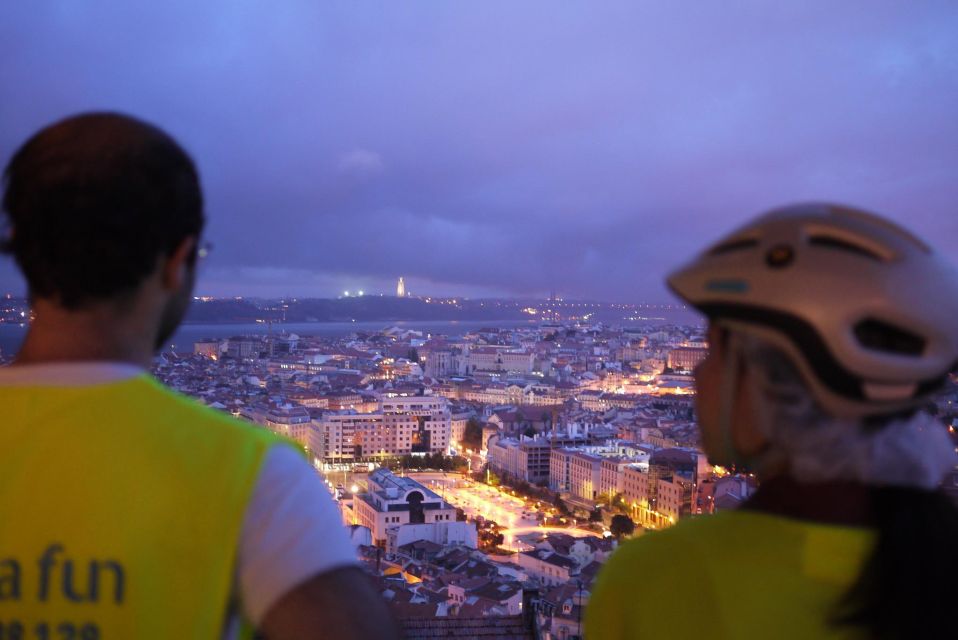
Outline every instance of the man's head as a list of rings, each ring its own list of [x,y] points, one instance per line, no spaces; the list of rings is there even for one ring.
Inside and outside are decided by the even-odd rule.
[[[155,289],[166,298],[160,308],[158,344],[171,334],[183,315],[191,293],[198,238],[204,224],[202,196],[198,176],[192,160],[170,136],[150,124],[116,113],[89,113],[68,118],[39,131],[16,152],[4,172],[5,190],[2,206],[8,217],[9,235],[4,248],[12,254],[26,279],[32,299],[69,311],[81,311],[92,306],[113,305],[119,309],[136,298],[151,277],[161,284]]]

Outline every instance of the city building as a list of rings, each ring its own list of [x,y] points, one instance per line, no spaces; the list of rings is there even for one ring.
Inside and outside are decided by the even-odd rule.
[[[578,306],[556,300],[547,307],[526,302],[516,309],[547,322],[511,328],[489,326],[445,336],[409,326],[343,332],[340,336],[286,334],[264,326],[265,335],[213,336],[193,344],[192,353],[161,353],[153,363],[158,379],[212,408],[243,417],[304,443],[330,483],[340,482],[342,516],[385,598],[405,620],[477,621],[480,630],[520,613],[539,622],[535,637],[550,640],[577,637],[592,582],[613,548],[613,540],[596,535],[579,538],[540,530],[535,523],[552,515],[551,503],[534,507],[509,493],[468,481],[439,481],[431,491],[434,475],[423,476],[422,484],[381,470],[371,473],[368,492],[353,497],[348,473],[372,470],[387,457],[458,451],[470,417],[482,424],[482,448],[470,461],[476,469],[484,462],[503,479],[550,486],[578,516],[609,500],[644,528],[662,528],[692,514],[705,514],[739,506],[755,489],[754,479],[713,472],[698,449],[690,370],[705,353],[700,328],[647,322],[645,310],[615,311],[640,325],[624,329],[580,319],[595,312],[593,304]],[[494,561],[476,546],[526,550]],[[955,419],[958,393],[938,405],[941,414]],[[288,301],[261,303],[263,312],[286,313]],[[423,298],[424,303],[468,305],[469,301]],[[396,295],[408,298],[404,280]],[[562,310],[563,322],[545,309]],[[471,301],[497,307],[501,301]]]
[[[218,339],[205,339],[194,342],[194,354],[200,355],[214,360],[219,358],[223,351],[223,341]]]
[[[640,526],[652,528],[666,527],[693,513],[711,512],[714,508],[714,484],[708,481],[712,469],[702,453],[686,449],[671,448],[657,450],[652,453],[647,464],[626,465],[622,474],[622,488],[623,500],[630,510],[633,518]],[[713,491],[705,492],[698,489],[699,485],[709,486]]]
[[[228,339],[225,355],[238,360],[258,358],[264,349],[264,345],[263,341],[260,337],[252,336],[235,336]]]
[[[302,406],[253,404],[246,407],[239,413],[242,417],[262,425],[277,434],[293,440],[304,446],[309,446],[309,439],[311,419],[308,409]]]
[[[374,545],[385,546],[388,538],[388,530],[409,524],[456,523],[456,509],[451,505],[443,501],[440,496],[414,480],[406,477],[400,477],[385,469],[379,469],[369,475],[367,492],[355,496],[353,500],[353,512],[355,523],[370,528]]]
[[[426,353],[425,360],[424,375],[435,378],[442,378],[458,374],[460,366],[459,355],[457,352],[451,349],[443,349],[439,350],[430,350]]]
[[[396,527],[387,527],[386,550],[390,552],[395,552],[402,547],[407,545],[425,541],[445,547],[455,545],[459,545],[474,549],[478,547],[478,535],[476,523],[470,522],[442,519],[434,522],[415,524],[402,524]]]
[[[649,448],[631,443],[615,441],[602,445],[553,449],[550,458],[550,488],[563,494],[568,494],[569,501],[584,508],[592,508],[599,499],[604,495],[610,498],[623,491],[624,483],[623,474],[630,465],[640,466],[647,465],[649,460]]]
[[[552,436],[547,433],[537,437],[516,439],[498,435],[490,438],[487,447],[487,461],[491,470],[498,474],[531,483],[548,486],[550,477],[551,456],[553,449],[587,444],[586,436]]]
[[[417,425],[411,444],[411,452],[448,454],[452,441],[451,432],[451,415],[448,408],[448,400],[441,396],[390,396],[383,396],[380,402],[380,410],[384,416],[397,415],[410,416],[415,418]]]
[[[458,449],[462,447],[462,441],[465,435],[466,426],[469,420],[474,414],[470,411],[460,412],[451,413],[450,418],[450,438],[451,446]]]
[[[535,580],[542,586],[555,586],[568,583],[573,576],[578,573],[579,567],[578,563],[573,559],[550,550],[538,548],[517,553],[516,564],[528,573],[529,577]]]
[[[532,374],[534,367],[534,353],[526,350],[504,349],[486,346],[473,348],[464,356],[462,361],[465,369],[463,373],[488,372],[506,372]]]
[[[332,411],[347,411],[354,410],[358,411],[358,406],[364,402],[361,394],[355,391],[347,390],[340,391],[333,391],[329,392],[324,395],[328,409]]]
[[[667,357],[667,365],[670,369],[691,371],[706,358],[708,352],[708,348],[694,347],[678,347],[669,351]]]
[[[350,463],[369,458],[404,455],[412,452],[414,435],[418,430],[419,425],[415,417],[402,415],[384,415],[380,413],[361,414],[353,413],[325,413],[320,417],[313,420],[309,432],[308,445],[317,462],[327,464]]]

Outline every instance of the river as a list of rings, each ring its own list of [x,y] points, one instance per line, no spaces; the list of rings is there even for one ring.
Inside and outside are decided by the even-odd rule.
[[[536,327],[540,320],[453,320],[449,321],[412,321],[326,322],[275,324],[271,327],[274,333],[293,333],[303,336],[341,337],[357,331],[376,332],[393,326],[420,331],[430,335],[461,335],[469,331],[485,327],[496,327],[510,329],[521,327]],[[226,323],[222,324],[183,324],[166,347],[174,346],[177,351],[191,351],[193,342],[206,338],[226,338],[237,335],[266,334],[270,329],[266,324],[252,323],[235,324]],[[0,352],[7,356],[17,350],[27,331],[27,325],[0,323]],[[657,312],[649,319],[627,324],[663,324],[668,323],[699,324],[697,317],[687,312]]]

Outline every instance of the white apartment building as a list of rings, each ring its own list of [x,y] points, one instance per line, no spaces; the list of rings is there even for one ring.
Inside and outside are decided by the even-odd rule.
[[[404,455],[412,453],[447,453],[451,442],[451,419],[445,397],[410,396],[406,397],[383,397],[378,404],[378,411],[371,413],[327,413],[312,422],[309,428],[308,445],[316,458],[325,463],[347,463],[370,458]]]
[[[504,474],[513,478],[520,478],[523,472],[519,457],[519,441],[496,435],[489,438],[487,445],[487,460],[490,470],[500,475]]]
[[[601,469],[602,457],[586,451],[577,450],[570,456],[569,477],[570,494],[586,503],[594,503],[600,495]]]
[[[347,463],[370,457],[404,455],[412,452],[413,442],[419,425],[415,416],[395,415],[345,413],[341,414],[329,413],[313,421],[309,430],[308,446],[318,460],[327,463]]]
[[[550,453],[550,466],[549,485],[552,490],[561,493],[566,493],[570,491],[570,473],[571,457],[575,449],[569,448],[555,448]]]
[[[448,408],[448,400],[441,396],[383,396],[380,401],[380,411],[384,416],[399,415],[414,417],[418,426],[417,431],[413,434],[412,451],[428,453],[448,453],[452,443],[451,430],[451,415]]]
[[[635,461],[633,458],[621,456],[611,456],[602,458],[600,465],[600,472],[599,495],[612,497],[622,492],[623,473],[624,468]]]
[[[566,492],[584,506],[592,506],[603,494],[624,492],[624,472],[631,465],[635,465],[648,467],[649,453],[644,450],[629,443],[611,442],[607,445],[553,449],[550,458],[550,487],[555,491]]]

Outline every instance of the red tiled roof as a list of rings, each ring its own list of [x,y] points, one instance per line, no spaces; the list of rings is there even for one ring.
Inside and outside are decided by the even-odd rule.
[[[481,640],[532,640],[535,636],[534,632],[521,616],[492,616],[477,618],[460,618],[456,617],[440,618],[422,618],[400,619],[404,637],[408,640],[423,640],[437,638],[467,638]]]

